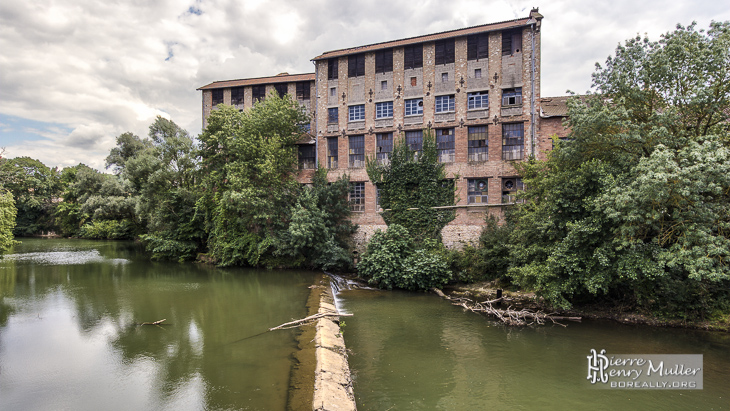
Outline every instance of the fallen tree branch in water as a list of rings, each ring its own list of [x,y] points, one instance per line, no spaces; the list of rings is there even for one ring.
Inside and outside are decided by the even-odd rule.
[[[311,321],[321,318],[330,316],[334,317],[349,316],[353,316],[353,314],[339,314],[335,312],[328,312],[326,313],[318,313],[301,319],[286,323],[280,325],[269,329],[268,331],[272,331],[280,329],[285,329],[297,327],[305,324]]]
[[[162,319],[154,322],[144,322],[139,325],[159,325],[165,321],[166,321],[166,319]]]
[[[553,313],[544,313],[540,311],[533,312],[526,309],[514,310],[511,306],[506,309],[500,309],[492,307],[492,303],[502,301],[504,297],[492,300],[481,302],[476,302],[467,298],[459,297],[453,298],[444,294],[441,290],[435,288],[431,289],[439,296],[452,302],[453,305],[460,306],[472,312],[484,313],[495,317],[507,325],[519,325],[544,324],[547,319],[558,325],[565,326],[564,324],[557,322],[562,320],[577,321],[581,321],[581,317],[575,317],[557,316]]]

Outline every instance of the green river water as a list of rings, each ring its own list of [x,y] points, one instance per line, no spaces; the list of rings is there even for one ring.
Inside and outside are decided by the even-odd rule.
[[[26,239],[0,262],[0,410],[286,410],[297,330],[282,330],[255,336],[268,328],[307,315],[306,300],[317,273],[297,271],[218,269],[203,265],[150,262],[135,243]],[[568,323],[567,327],[549,325],[531,328],[507,328],[427,294],[346,289],[339,294],[338,305],[355,316],[342,318],[359,410],[554,410],[673,409],[717,410],[730,408],[730,340],[728,334],[622,325],[610,322]],[[704,390],[601,390],[587,382],[587,357],[591,348],[617,353],[676,354],[704,354]],[[163,326],[137,325],[166,318]]]

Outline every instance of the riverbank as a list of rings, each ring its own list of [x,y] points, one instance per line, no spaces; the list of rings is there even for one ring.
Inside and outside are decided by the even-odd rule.
[[[591,319],[611,320],[626,324],[637,324],[661,327],[668,327],[715,331],[730,332],[730,316],[726,316],[725,320],[707,321],[694,321],[674,319],[664,319],[645,313],[635,311],[625,307],[608,306],[597,304],[575,306],[570,310],[557,310],[545,304],[543,300],[531,292],[503,290],[503,295],[514,308],[524,308],[549,312],[554,312],[558,315]],[[496,298],[498,289],[493,282],[477,282],[479,283],[464,284],[460,283],[447,285],[443,290],[448,296],[463,297],[478,300],[487,300]]]

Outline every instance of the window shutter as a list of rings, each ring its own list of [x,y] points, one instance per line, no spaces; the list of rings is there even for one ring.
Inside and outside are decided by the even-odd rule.
[[[444,64],[444,52],[445,46],[443,42],[436,42],[435,45],[435,64],[437,65]]]
[[[488,59],[489,55],[488,48],[488,34],[480,34],[478,38],[477,55],[476,59]]]
[[[467,60],[475,60],[479,57],[477,57],[478,39],[476,35],[472,35],[467,37]]]
[[[332,58],[328,60],[328,79],[337,79],[338,77],[338,59],[336,58]]]
[[[435,65],[454,63],[455,59],[455,43],[454,39],[448,39],[435,42]]]

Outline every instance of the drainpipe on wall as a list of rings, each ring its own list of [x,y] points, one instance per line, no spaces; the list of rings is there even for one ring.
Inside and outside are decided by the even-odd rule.
[[[317,169],[319,168],[318,153],[318,143],[319,139],[317,123],[317,115],[319,94],[318,93],[318,66],[316,61],[313,61],[315,68],[315,94],[314,105],[315,103],[314,112],[314,127],[315,149],[315,168]]]
[[[535,133],[536,133],[535,128],[536,115],[535,110],[535,79],[536,75],[535,70],[535,22],[534,18],[530,18],[533,22],[531,25],[531,132],[531,155],[535,158],[535,144],[536,140]]]

